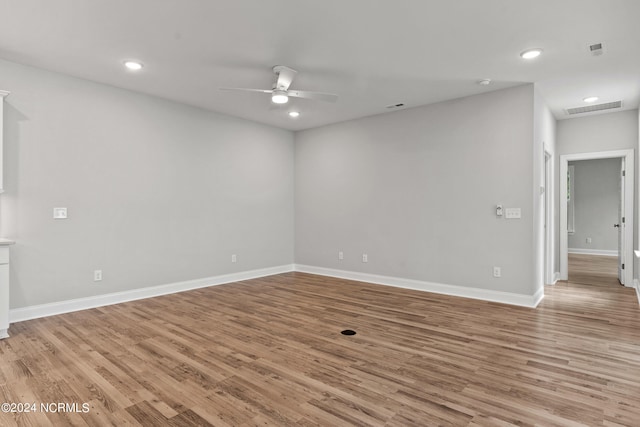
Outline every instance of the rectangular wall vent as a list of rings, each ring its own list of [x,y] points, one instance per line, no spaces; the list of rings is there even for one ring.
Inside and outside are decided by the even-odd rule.
[[[567,114],[570,115],[580,114],[598,111],[613,109],[622,108],[622,101],[616,101],[612,102],[595,105],[591,105],[582,107],[570,108],[566,109]]]

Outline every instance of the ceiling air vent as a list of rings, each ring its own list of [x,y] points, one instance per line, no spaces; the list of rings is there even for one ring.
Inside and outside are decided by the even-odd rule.
[[[597,43],[595,44],[589,45],[589,49],[590,53],[594,56],[598,56],[603,54],[603,47],[602,43]]]
[[[397,103],[399,104],[394,104],[386,106],[387,109],[391,109],[403,107],[404,105],[404,103]]]
[[[622,101],[613,101],[615,102],[603,103],[604,104],[591,105],[582,107],[570,108],[566,109],[567,115],[573,115],[593,112],[613,109],[622,108]]]

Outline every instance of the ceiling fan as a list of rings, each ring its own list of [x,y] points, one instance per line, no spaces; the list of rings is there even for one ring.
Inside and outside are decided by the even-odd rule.
[[[273,85],[273,89],[269,90],[263,89],[239,88],[220,88],[220,90],[233,91],[244,91],[271,94],[271,99],[274,104],[283,104],[287,103],[290,97],[303,98],[327,102],[336,102],[338,98],[337,94],[308,91],[292,90],[289,89],[298,71],[285,66],[279,65],[272,68],[277,77],[276,81]]]

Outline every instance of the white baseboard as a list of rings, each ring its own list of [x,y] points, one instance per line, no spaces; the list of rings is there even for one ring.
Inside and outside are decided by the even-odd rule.
[[[552,284],[555,285],[560,279],[560,274],[559,272],[555,272],[553,276],[553,280]]]
[[[634,279],[634,288],[635,288],[638,300],[639,305],[640,303],[640,282],[638,279]]]
[[[490,301],[533,308],[537,306],[543,297],[543,288],[534,295],[526,295],[483,289],[451,285],[363,273],[296,264],[279,266],[180,282],[95,296],[19,308],[10,310],[9,315],[11,323],[105,306],[212,286],[257,278],[294,271],[366,282],[390,286],[482,300]]]
[[[82,298],[14,309],[10,310],[9,315],[11,323],[66,313],[153,297],[181,292],[195,289],[268,276],[293,271],[295,265],[283,265],[279,266],[234,273],[156,286]]]
[[[525,295],[506,292],[436,283],[414,280],[349,271],[325,268],[306,265],[296,264],[295,271],[321,275],[384,285],[448,295],[470,298],[527,307],[534,308],[537,306],[544,296],[544,289],[539,289],[535,295]]]
[[[569,248],[567,253],[576,254],[581,254],[596,255],[605,256],[618,257],[618,251],[616,250],[589,249],[575,248]]]
[[[0,329],[0,339],[7,338],[9,337],[8,330],[6,329]]]

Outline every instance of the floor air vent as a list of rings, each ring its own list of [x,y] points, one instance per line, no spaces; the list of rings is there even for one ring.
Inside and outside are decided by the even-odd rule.
[[[599,111],[613,109],[622,108],[622,101],[616,101],[612,102],[595,105],[586,106],[582,107],[570,108],[566,109],[567,115],[573,115],[586,113]]]

